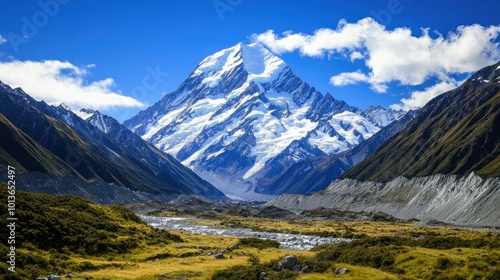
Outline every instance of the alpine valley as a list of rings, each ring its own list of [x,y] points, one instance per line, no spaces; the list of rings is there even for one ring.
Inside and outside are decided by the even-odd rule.
[[[258,43],[247,45],[241,43],[206,57],[176,90],[167,94],[158,102],[121,124],[116,120],[97,111],[85,109],[73,112],[63,104],[56,106],[35,100],[21,89],[0,83],[0,166],[16,165],[19,171],[18,178],[21,190],[59,195],[74,194],[102,204],[146,202],[152,200],[167,202],[184,200],[184,195],[219,200],[269,200],[265,207],[275,207],[295,211],[309,211],[319,208],[359,212],[381,211],[400,219],[436,220],[452,224],[480,226],[500,226],[498,217],[500,162],[499,91],[500,63],[481,69],[459,87],[435,98],[419,111],[398,111],[375,106],[362,110],[317,90],[300,79],[285,62]]]
[[[96,110],[73,110],[62,104],[50,104],[36,100],[20,88],[14,88],[0,81],[0,167],[7,175],[0,179],[0,192],[7,202],[0,205],[3,220],[10,224],[0,228],[0,236],[6,237],[0,248],[7,260],[0,263],[0,279],[71,279],[191,279],[195,280],[274,279],[500,279],[500,89],[500,62],[479,70],[457,88],[439,95],[417,111],[398,111],[375,106],[362,110],[317,90],[300,79],[282,60],[258,43],[247,45],[241,43],[206,57],[176,90],[167,94],[155,104],[122,123]]]
[[[390,123],[403,117],[407,112],[390,110],[379,107],[371,107],[364,111],[334,98],[330,93],[323,94],[299,78],[285,62],[258,43],[247,45],[240,43],[235,46],[218,52],[205,58],[176,91],[167,94],[157,103],[124,122],[125,126],[164,152],[173,156],[231,198],[242,199],[265,199],[278,193],[270,183],[294,164],[315,157],[325,157],[335,155],[355,147],[379,132]],[[370,153],[357,153],[357,160],[336,167],[335,176],[328,176],[332,181]],[[378,146],[398,131],[394,130],[383,137],[378,137],[374,147]],[[300,190],[307,193],[311,190]]]

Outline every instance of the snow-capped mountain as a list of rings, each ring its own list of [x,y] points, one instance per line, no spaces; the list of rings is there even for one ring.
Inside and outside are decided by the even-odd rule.
[[[371,106],[363,112],[363,116],[365,116],[370,122],[374,123],[379,127],[384,127],[386,126],[395,120],[402,118],[407,112],[403,110],[399,110],[387,109],[380,106]]]
[[[365,112],[342,101],[337,100],[329,94],[322,94],[296,76],[285,62],[258,43],[248,45],[240,44],[218,52],[203,60],[178,89],[166,95],[157,103],[126,121],[124,125],[163,151],[172,155],[227,194],[253,199],[253,190],[259,180],[275,176],[294,163],[311,156],[330,155],[349,149],[375,134],[383,126],[400,116],[392,113],[384,114],[381,109]]]

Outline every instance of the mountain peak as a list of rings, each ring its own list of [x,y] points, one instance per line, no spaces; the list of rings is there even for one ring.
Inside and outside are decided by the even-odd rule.
[[[74,112],[77,115],[84,120],[86,120],[91,117],[95,115],[96,114],[100,114],[100,112],[92,109],[90,109],[83,108],[78,111]]]
[[[60,107],[68,111],[72,111],[72,110],[68,105],[64,103],[60,103],[59,107]]]
[[[295,162],[311,156],[322,156],[343,151],[371,136],[380,128],[361,115],[362,111],[334,98],[329,93],[325,96],[303,81],[279,58],[259,43],[247,44],[239,43],[234,46],[220,51],[205,58],[177,90],[167,94],[157,103],[123,124],[131,130],[163,151],[167,152],[228,194],[248,199],[260,199],[261,195],[253,192],[261,179],[271,179]]]
[[[490,66],[485,67],[478,71],[473,75],[471,76],[470,80],[473,82],[481,84],[484,83],[489,83],[491,82],[496,83],[500,83],[500,61],[495,64]]]
[[[241,42],[234,46],[217,52],[204,59],[198,66],[194,73],[197,75],[206,75],[205,82],[212,87],[217,85],[223,73],[227,73],[240,66],[242,66],[248,74],[248,81],[262,82],[273,81],[281,72],[286,65],[284,61],[272,53],[259,43],[255,43],[246,45]]]

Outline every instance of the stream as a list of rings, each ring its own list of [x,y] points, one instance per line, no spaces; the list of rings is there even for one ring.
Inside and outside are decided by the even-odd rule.
[[[172,231],[181,231],[205,235],[225,236],[236,237],[253,237],[263,239],[269,239],[279,241],[281,249],[305,250],[309,250],[318,245],[330,243],[348,242],[352,239],[329,237],[323,237],[311,235],[280,233],[255,231],[247,228],[231,228],[223,229],[213,226],[197,224],[206,220],[195,218],[160,217],[143,215],[139,215],[141,219],[148,223],[151,227]]]

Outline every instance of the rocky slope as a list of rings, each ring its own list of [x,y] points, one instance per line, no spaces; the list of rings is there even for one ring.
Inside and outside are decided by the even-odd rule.
[[[179,194],[165,193],[157,194],[144,191],[135,191],[125,187],[122,187],[114,183],[107,183],[100,179],[94,180],[85,180],[77,177],[67,176],[58,176],[37,172],[26,172],[16,174],[16,188],[19,190],[38,193],[42,193],[60,196],[63,195],[72,195],[88,199],[96,203],[105,205],[116,204],[127,204],[145,202],[153,200],[156,201],[171,201],[177,198]]]
[[[339,180],[330,185],[326,190],[309,195],[299,195],[291,194],[283,195],[267,203],[266,206],[273,206],[289,210],[309,210],[321,207],[328,208],[333,208],[344,211],[378,211],[386,213],[400,219],[418,219],[425,223],[435,221],[464,226],[479,226],[500,227],[500,182],[500,178],[483,179],[473,174],[468,176],[446,175],[437,174],[432,176],[409,179],[399,177],[388,182],[362,182],[350,179]]]

